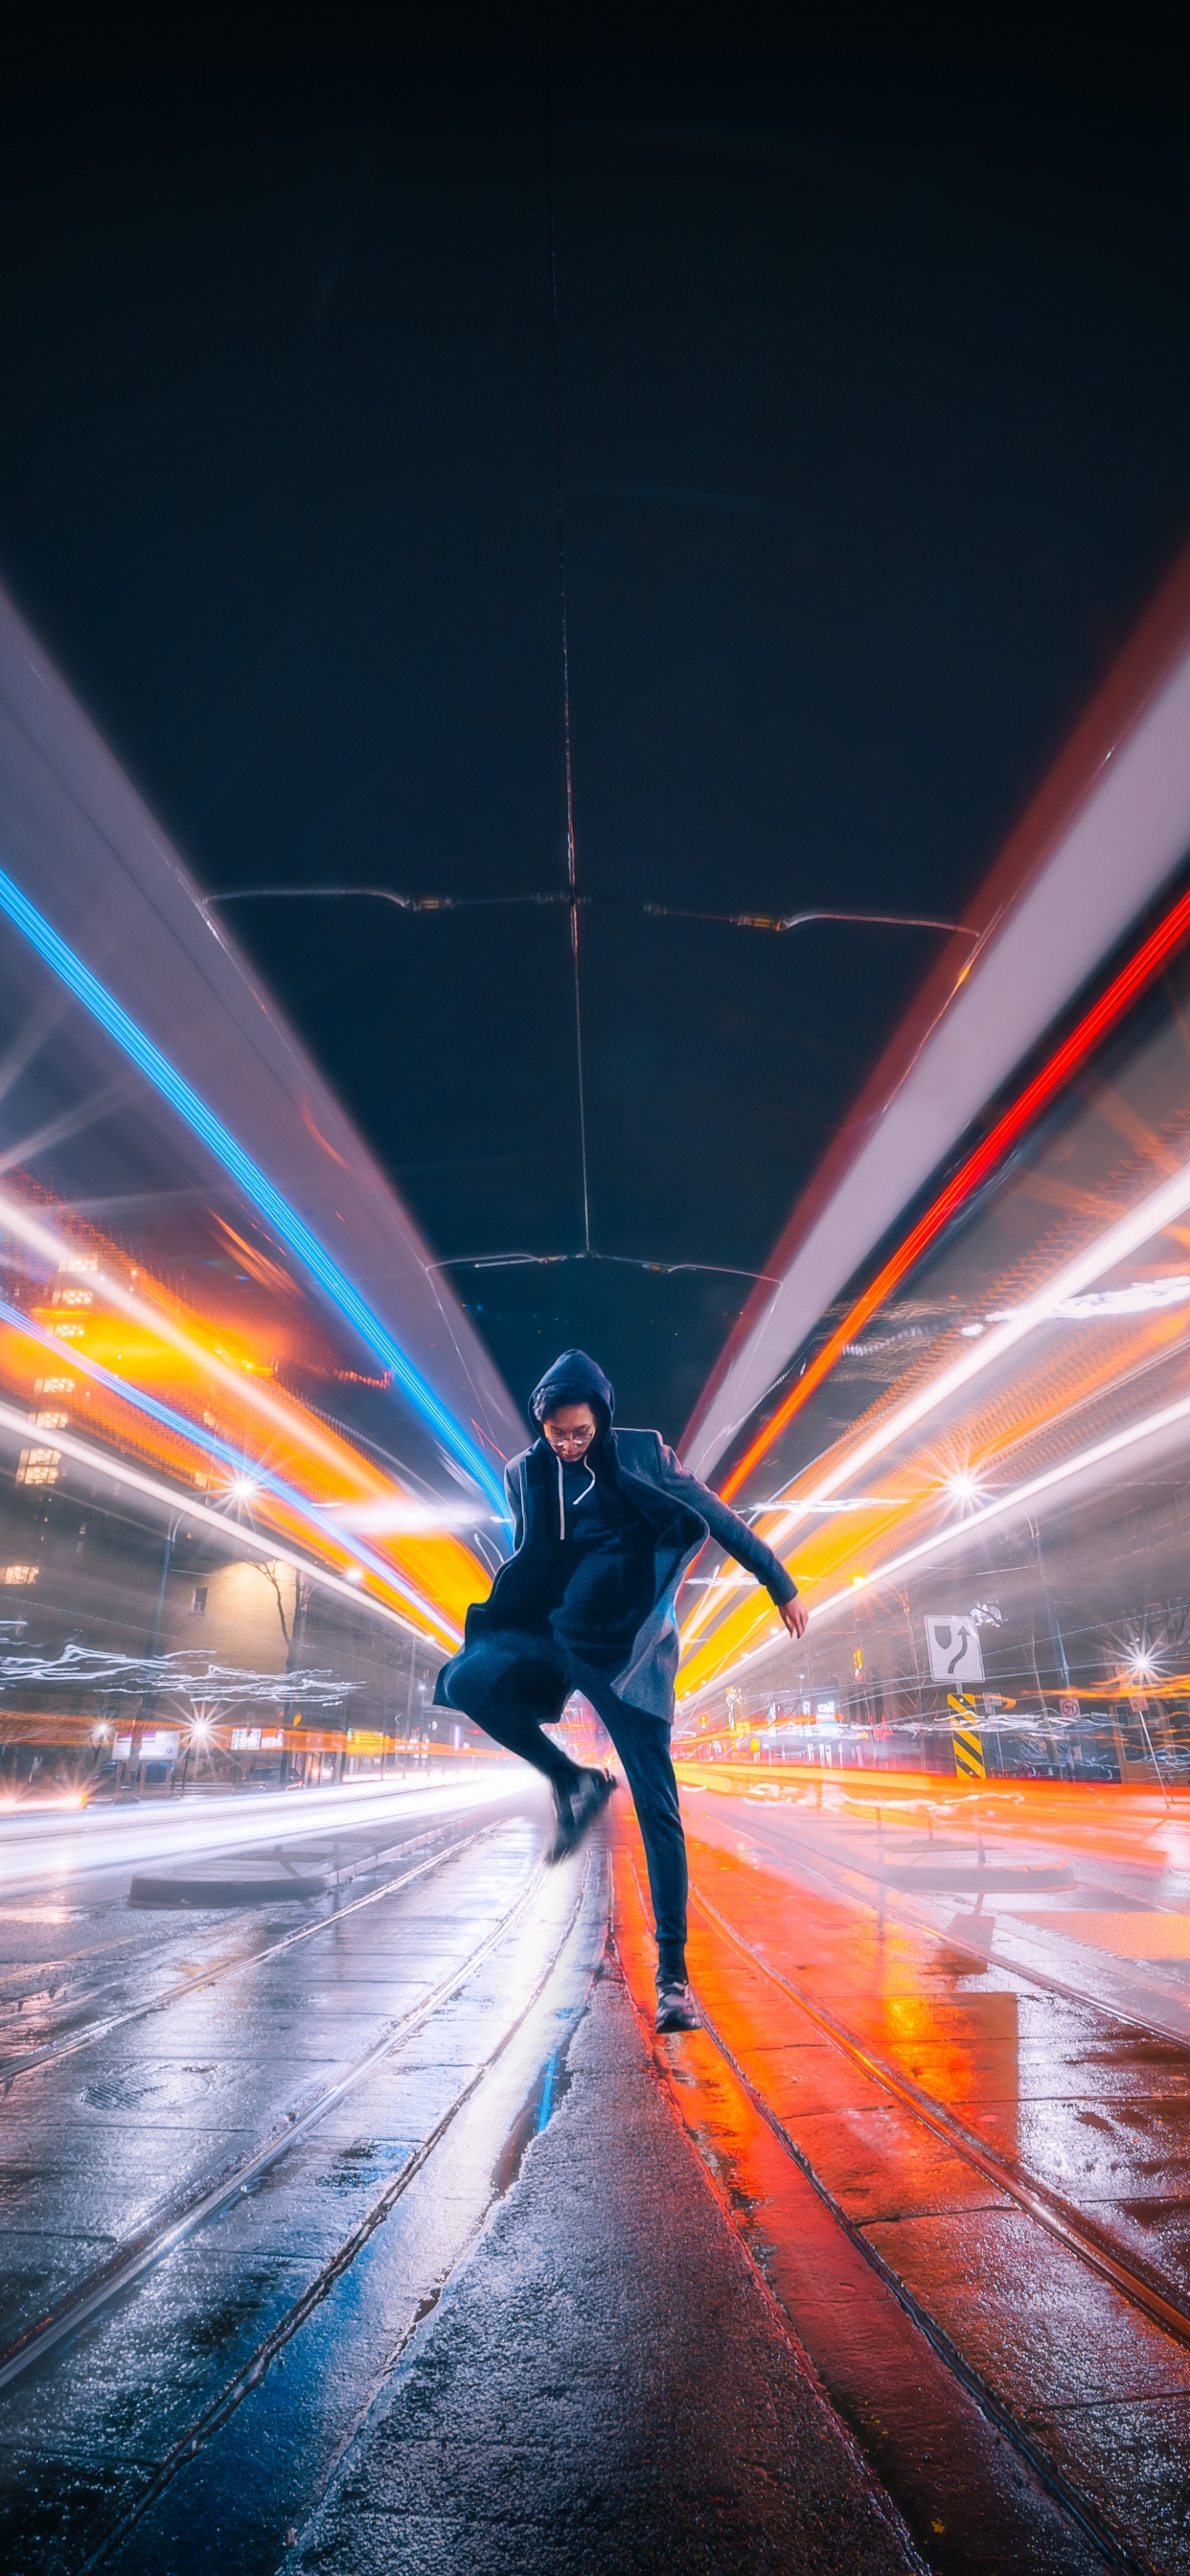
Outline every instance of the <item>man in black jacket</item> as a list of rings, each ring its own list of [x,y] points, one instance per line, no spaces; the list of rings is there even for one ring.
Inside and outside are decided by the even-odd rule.
[[[570,1694],[582,1692],[604,1723],[623,1764],[642,1831],[658,1939],[658,2029],[694,2028],[699,2018],[685,1977],[687,1856],[669,1742],[678,1651],[673,1601],[688,1566],[710,1535],[767,1587],[791,1636],[801,1637],[807,1620],[792,1580],[773,1552],[711,1491],[685,1472],[655,1431],[615,1430],[613,1389],[602,1371],[581,1351],[563,1353],[533,1392],[529,1411],[539,1437],[505,1471],[515,1544],[486,1601],[469,1608],[463,1648],[437,1676],[436,1702],[468,1715],[500,1744],[522,1756],[550,1780],[558,1818],[551,1858],[574,1849],[612,1792],[608,1775],[576,1765],[542,1727],[557,1721]]]

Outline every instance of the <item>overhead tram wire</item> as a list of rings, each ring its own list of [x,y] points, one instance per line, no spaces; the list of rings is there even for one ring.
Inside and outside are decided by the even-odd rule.
[[[924,929],[957,934],[976,941],[981,935],[974,927],[933,916],[913,916],[875,912],[813,908],[778,917],[748,913],[729,914],[578,892],[572,882],[567,889],[512,894],[411,896],[392,889],[367,885],[261,886],[233,889],[204,897],[204,908],[244,900],[295,899],[376,899],[411,914],[474,908],[567,906],[574,912],[585,909],[633,912],[652,918],[678,919],[780,934],[822,922],[848,925]]]
[[[207,896],[207,906],[242,900],[302,899],[376,899],[411,913],[497,907],[566,905],[569,915],[583,1229],[582,1250],[576,1253],[489,1255],[473,1263],[466,1255],[429,1264],[433,1268],[601,1261],[669,1274],[688,1271],[768,1282],[769,1274],[695,1261],[671,1262],[597,1252],[592,1244],[582,1011],[579,912],[591,908],[638,912],[649,917],[691,920],[780,934],[820,922],[952,932],[977,940],[980,934],[970,926],[931,916],[906,916],[880,912],[809,909],[783,916],[717,913],[655,903],[594,897],[578,889],[567,602],[556,209],[553,140],[552,69],[548,23],[543,36],[543,115],[550,282],[550,335],[554,446],[555,511],[559,601],[566,848],[566,889],[516,894],[417,897],[377,886],[253,887]]]
[[[773,1274],[695,1260],[674,1261],[600,1252],[592,1246],[582,1036],[578,916],[581,908],[635,913],[654,918],[690,920],[779,934],[822,922],[864,926],[920,929],[959,934],[975,941],[981,934],[971,926],[934,917],[813,909],[776,917],[749,914],[718,914],[653,903],[595,896],[578,891],[576,884],[570,756],[569,669],[563,674],[569,881],[566,889],[510,894],[417,897],[379,886],[262,886],[229,890],[204,897],[204,908],[239,901],[289,899],[367,899],[383,901],[410,915],[466,909],[567,906],[570,912],[584,1235],[581,1251],[542,1254],[512,1251],[476,1256],[453,1255],[425,1265],[430,1269],[531,1265],[549,1266],[587,1260],[669,1274],[684,1272],[744,1278],[779,1285]]]
[[[564,493],[562,445],[556,214],[554,178],[551,62],[548,19],[543,36],[543,102],[551,299],[551,344],[557,544],[558,564],[567,864],[576,1054],[577,1090],[583,1207],[584,1255],[591,1257],[590,1202],[582,1031],[578,893],[574,803],[566,577]]]

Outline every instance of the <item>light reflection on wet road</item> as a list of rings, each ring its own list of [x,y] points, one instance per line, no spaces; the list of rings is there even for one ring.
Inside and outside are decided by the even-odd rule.
[[[313,1900],[184,1913],[130,1909],[128,1861],[46,1877],[8,1907],[0,2005],[5,2265],[0,2304],[3,2560],[27,2576],[317,2567],[325,2530],[335,2566],[355,2569],[351,2497],[368,2496],[358,2572],[438,2566],[448,2528],[451,2576],[578,2569],[589,2509],[605,2576],[641,2564],[631,2525],[610,2502],[625,2458],[656,2549],[675,2477],[687,2480],[667,2562],[679,2575],[773,2565],[833,2576],[846,2529],[881,2568],[923,2563],[942,2576],[1077,2576],[1105,2566],[1181,2569],[1190,2517],[1190,1968],[1178,1946],[1190,1896],[1190,1830],[1161,1800],[949,1799],[942,1783],[903,1797],[725,1780],[686,1795],[694,1893],[691,1963],[708,2030],[656,2041],[639,1847],[625,1799],[576,1861],[542,1872],[543,1802],[508,1774],[484,1805],[421,1792],[383,1826],[336,1813],[340,1886]],[[798,2365],[791,2326],[846,2430],[825,2488],[839,2497],[837,2527],[802,2510],[797,2445],[827,2440],[794,2389],[746,2432],[752,2484],[725,2460],[718,2384],[739,2391]],[[671,2418],[688,2343],[694,2242],[706,2315],[734,2316],[717,2375],[690,2364],[692,2469],[640,2399],[650,2370],[622,2283],[639,2278],[640,2320]],[[428,2410],[459,2458],[459,2507],[436,2469],[432,2515],[416,2500]],[[498,2505],[467,2454],[469,2408],[503,2424]],[[597,2350],[606,2387],[587,2429],[565,2395]],[[499,2407],[460,2378],[481,2348],[498,2355]],[[738,2286],[741,2260],[787,2322],[771,2330]],[[640,2273],[644,2191],[656,2262]],[[604,1958],[610,1844],[615,1952]],[[659,2099],[677,2120],[672,2153],[657,2128]]]
[[[1190,1977],[1184,1940],[1190,1894],[1190,1823],[1158,1799],[1020,1794],[948,1797],[941,1782],[901,1795],[804,1782],[781,1795],[737,1777],[730,1794],[704,1786],[685,1797],[696,1896],[691,1969],[710,2022],[748,2085],[863,2244],[1106,2534],[1154,2568],[1184,2565],[1190,2516]]]
[[[151,1862],[177,1863],[196,1855],[272,1846],[277,1842],[314,1835],[344,1836],[401,1822],[411,1814],[478,1807],[505,1793],[510,1765],[485,1761],[463,1777],[424,1770],[385,1782],[373,1779],[316,1789],[210,1794],[86,1803],[71,1795],[41,1805],[29,1798],[0,1800],[0,1924],[35,1920],[13,1901],[24,1891],[37,1891],[43,1917],[70,1905],[72,1881],[107,1868],[144,1867]]]
[[[290,2524],[492,2201],[495,2163],[539,2074],[572,2027],[603,1939],[602,1859],[542,1875],[540,1801],[505,1798],[487,1810],[419,1807],[405,1818],[408,1866],[397,1855],[318,1904],[269,1905],[264,1921],[212,1914],[129,1916],[108,1880],[72,1883],[75,1959],[25,1963],[32,2030],[54,2029],[55,1985],[65,1983],[65,2024],[77,2028],[97,1999],[71,1977],[104,1978],[99,2011],[148,1988],[160,2007],[104,2021],[89,2048],[9,2073],[0,2179],[6,2217],[0,2410],[5,2472],[5,2563],[30,2571],[167,2563],[176,2544],[179,2475],[198,2514],[206,2483],[212,2563],[276,2564]],[[111,2267],[144,2245],[154,2259],[135,2281],[112,2297]],[[283,2149],[242,2187],[236,2179],[263,2139]]]

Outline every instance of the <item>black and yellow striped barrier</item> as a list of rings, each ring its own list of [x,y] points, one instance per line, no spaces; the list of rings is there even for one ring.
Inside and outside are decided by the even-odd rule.
[[[982,1780],[987,1777],[982,1739],[975,1725],[976,1711],[974,1699],[965,1694],[948,1693],[948,1706],[951,1713],[952,1741],[956,1774],[964,1778]]]

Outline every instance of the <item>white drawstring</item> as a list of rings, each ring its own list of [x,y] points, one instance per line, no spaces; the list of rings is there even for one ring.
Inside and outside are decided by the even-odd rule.
[[[560,1536],[563,1543],[565,1540],[565,1499],[562,1457],[557,1455],[560,1523]],[[589,1480],[587,1487],[576,1497],[575,1508],[594,1489],[595,1481],[593,1470],[588,1470]]]

